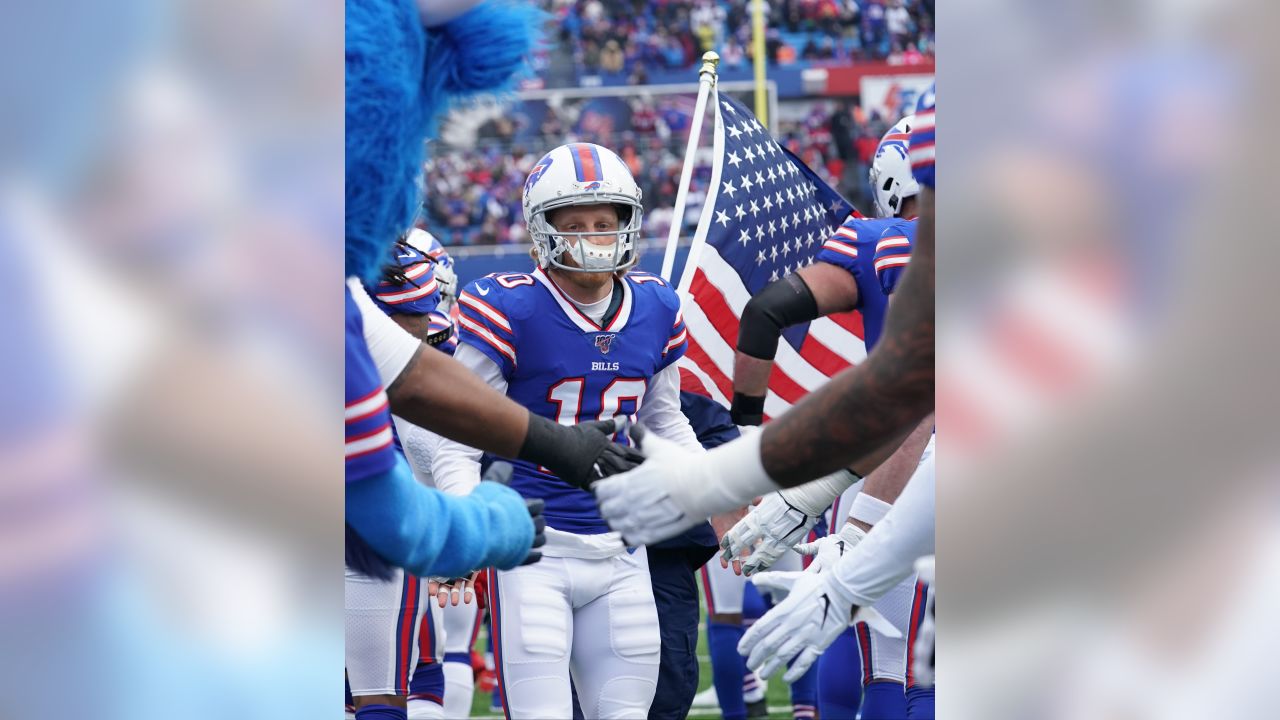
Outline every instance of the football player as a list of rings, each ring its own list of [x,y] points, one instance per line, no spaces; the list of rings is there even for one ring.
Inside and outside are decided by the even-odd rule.
[[[897,300],[888,312],[880,341],[865,362],[844,371],[763,429],[699,456],[655,437],[645,449],[646,463],[626,474],[595,484],[602,515],[631,542],[646,543],[666,538],[713,514],[725,512],[782,487],[793,487],[848,466],[863,475],[890,455],[904,437],[932,412],[934,365],[934,258],[932,176],[933,90],[923,96],[929,102],[916,115],[911,142],[914,176],[922,186],[917,205],[920,222],[910,264],[896,290]]]
[[[590,143],[573,143],[551,150],[532,168],[523,190],[524,213],[537,265],[531,272],[497,273],[469,284],[459,296],[460,343],[455,358],[487,383],[540,417],[564,426],[628,416],[642,418],[651,431],[691,453],[704,452],[681,410],[676,362],[687,348],[678,295],[660,277],[627,271],[635,262],[642,217],[641,193],[625,163],[608,149]],[[644,547],[627,547],[602,519],[588,487],[598,476],[568,475],[531,458],[516,462],[511,486],[527,497],[546,500],[547,541],[540,564],[491,573],[489,587],[502,706],[509,717],[568,718],[573,712],[570,679],[586,717],[645,718],[654,698],[660,658],[659,625]],[[433,454],[433,476],[446,492],[468,491],[478,480],[479,450],[446,441]]]
[[[898,500],[881,521],[858,544],[819,574],[804,573],[796,582],[788,599],[749,631],[738,649],[748,656],[748,665],[768,672],[791,659],[793,673],[812,662],[843,629],[858,606],[870,606],[912,574],[914,563],[922,556],[932,554],[934,541],[934,455],[929,449]],[[932,88],[921,97],[909,149],[914,175],[923,187],[923,210],[920,239],[932,241],[934,93]],[[925,694],[907,695],[908,718],[932,718],[933,697],[931,688],[915,688]],[[912,626],[915,631],[922,607],[928,604],[928,588],[921,586],[913,603]]]
[[[750,300],[743,315],[735,363],[733,412],[738,423],[760,424],[765,394],[781,331],[786,327],[835,312],[858,310],[862,316],[867,350],[873,350],[881,334],[886,310],[899,279],[908,264],[915,227],[914,212],[919,186],[912,176],[907,147],[913,116],[906,116],[882,137],[869,172],[877,220],[852,214],[820,250],[815,263],[766,287]],[[748,575],[768,566],[816,521],[820,509],[832,503],[831,535],[806,548],[810,555],[822,548],[851,549],[887,511],[914,470],[931,431],[929,419],[859,486],[853,473],[837,473],[827,481],[768,495],[746,520],[723,538],[723,564],[747,550],[742,540],[761,535],[762,541],[741,564]],[[848,667],[850,653],[861,653],[864,685],[862,715],[867,720],[902,717],[906,712],[903,692],[905,653],[901,636],[890,638],[864,624],[845,631],[821,662],[824,676]],[[829,715],[856,713],[858,694],[849,692],[848,683],[823,683],[818,705]],[[904,633],[914,580],[908,578],[877,608]],[[840,497],[832,495],[848,484]]]
[[[442,637],[440,633],[440,609],[420,600],[429,584],[397,568],[390,579],[373,578],[348,567],[346,575],[346,662],[348,685],[358,716],[364,717],[368,708],[389,708],[406,712],[409,718],[443,718]],[[378,308],[417,339],[447,352],[453,329],[447,317],[438,313],[442,294],[436,274],[440,264],[402,238],[394,248],[394,262],[385,268],[377,285],[366,288]],[[403,453],[411,446],[403,441],[425,431],[394,417],[393,444]],[[409,454],[407,458],[419,480],[430,486],[429,467]]]

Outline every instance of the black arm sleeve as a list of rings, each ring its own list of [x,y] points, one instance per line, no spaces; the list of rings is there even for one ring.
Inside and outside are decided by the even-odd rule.
[[[778,341],[784,328],[818,318],[819,314],[815,298],[803,279],[793,274],[772,283],[751,298],[744,310],[741,320],[737,348],[741,352],[757,359],[772,360],[776,354]]]

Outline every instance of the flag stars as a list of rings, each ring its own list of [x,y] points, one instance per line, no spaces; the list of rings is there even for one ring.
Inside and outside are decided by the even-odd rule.
[[[725,111],[732,115],[738,114],[734,107],[729,103],[725,102],[721,104]]]
[[[750,146],[746,146],[744,155],[746,159],[749,163],[754,161],[756,156],[753,150]]]
[[[776,282],[779,278],[779,276],[777,270],[775,269],[772,273],[770,277],[770,282]]]
[[[753,217],[753,218],[757,217],[760,211],[760,207],[754,199],[750,201],[750,211]]]
[[[736,168],[742,161],[736,152],[732,151],[728,153],[728,160],[731,165]]]
[[[785,233],[788,229],[789,225],[786,216],[784,215],[781,220],[781,230]]]
[[[764,251],[760,250],[757,256],[756,262],[758,266],[762,265],[766,261],[766,257]]]
[[[737,128],[737,127],[732,125],[728,125],[727,129],[731,136],[731,138],[736,139],[742,135],[742,131]]]
[[[777,176],[773,167],[771,166],[768,171],[767,176],[770,182],[776,182]]]
[[[770,210],[774,207],[773,203],[771,199],[768,195],[765,195],[763,199],[763,208],[766,212]]]
[[[762,131],[763,127],[756,118],[751,118],[751,125],[758,131]]]
[[[742,131],[748,134],[751,134],[755,132],[752,127],[752,125],[744,121],[741,125]],[[756,127],[759,127],[757,123]]]
[[[745,217],[746,213],[741,204],[737,204],[734,206],[735,216],[735,220],[741,221]]]
[[[750,240],[750,233],[745,229],[740,229],[740,234],[739,241],[745,246]]]
[[[785,241],[782,245],[782,253],[784,257],[788,255],[791,251],[790,241]]]
[[[764,177],[763,172],[757,171],[755,177],[755,181],[757,185],[763,185],[764,181]]]
[[[765,232],[765,228],[763,224],[757,226],[757,230],[756,234],[757,240],[763,240]]]
[[[778,249],[776,245],[771,247],[770,252],[770,261],[776,261],[778,256]]]
[[[778,227],[776,221],[770,220],[768,224],[768,231],[770,238],[774,237],[777,233]]]
[[[731,181],[725,181],[722,185],[722,189],[731,199],[737,190],[734,186]]]
[[[750,175],[744,175],[741,181],[743,191],[750,193],[751,189],[754,184],[751,179]]]
[[[781,209],[783,202],[783,197],[781,191],[777,191],[775,194],[775,204]]]
[[[728,214],[722,210],[718,210],[716,213],[716,222],[721,224],[723,227],[727,227],[729,220]]]

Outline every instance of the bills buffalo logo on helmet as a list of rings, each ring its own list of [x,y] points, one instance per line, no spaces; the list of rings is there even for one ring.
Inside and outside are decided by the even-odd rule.
[[[616,337],[616,334],[603,334],[595,336],[594,340],[595,346],[600,350],[602,354],[608,354]]]
[[[549,155],[540,160],[534,167],[525,183],[524,190],[527,193],[532,187],[545,173],[552,163]]]

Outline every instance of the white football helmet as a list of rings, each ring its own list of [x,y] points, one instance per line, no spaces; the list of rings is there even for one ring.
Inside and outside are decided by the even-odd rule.
[[[590,143],[570,143],[556,148],[543,156],[533,168],[524,185],[523,206],[527,227],[536,248],[540,267],[552,266],[564,270],[578,272],[603,272],[623,270],[637,261],[636,245],[639,239],[642,219],[641,191],[624,161],[609,149]],[[552,226],[547,217],[549,211],[568,206],[610,204],[618,208],[619,227],[616,232],[573,232],[572,237],[583,237],[583,241],[571,242]],[[588,236],[608,237],[613,241],[608,244],[597,244],[587,241]],[[580,267],[568,266],[561,261],[567,251]]]
[[[913,176],[907,144],[914,115],[908,115],[900,120],[889,130],[879,143],[869,171],[869,178],[874,196],[876,215],[881,218],[896,217],[901,210],[902,201],[919,194],[919,186]]]

